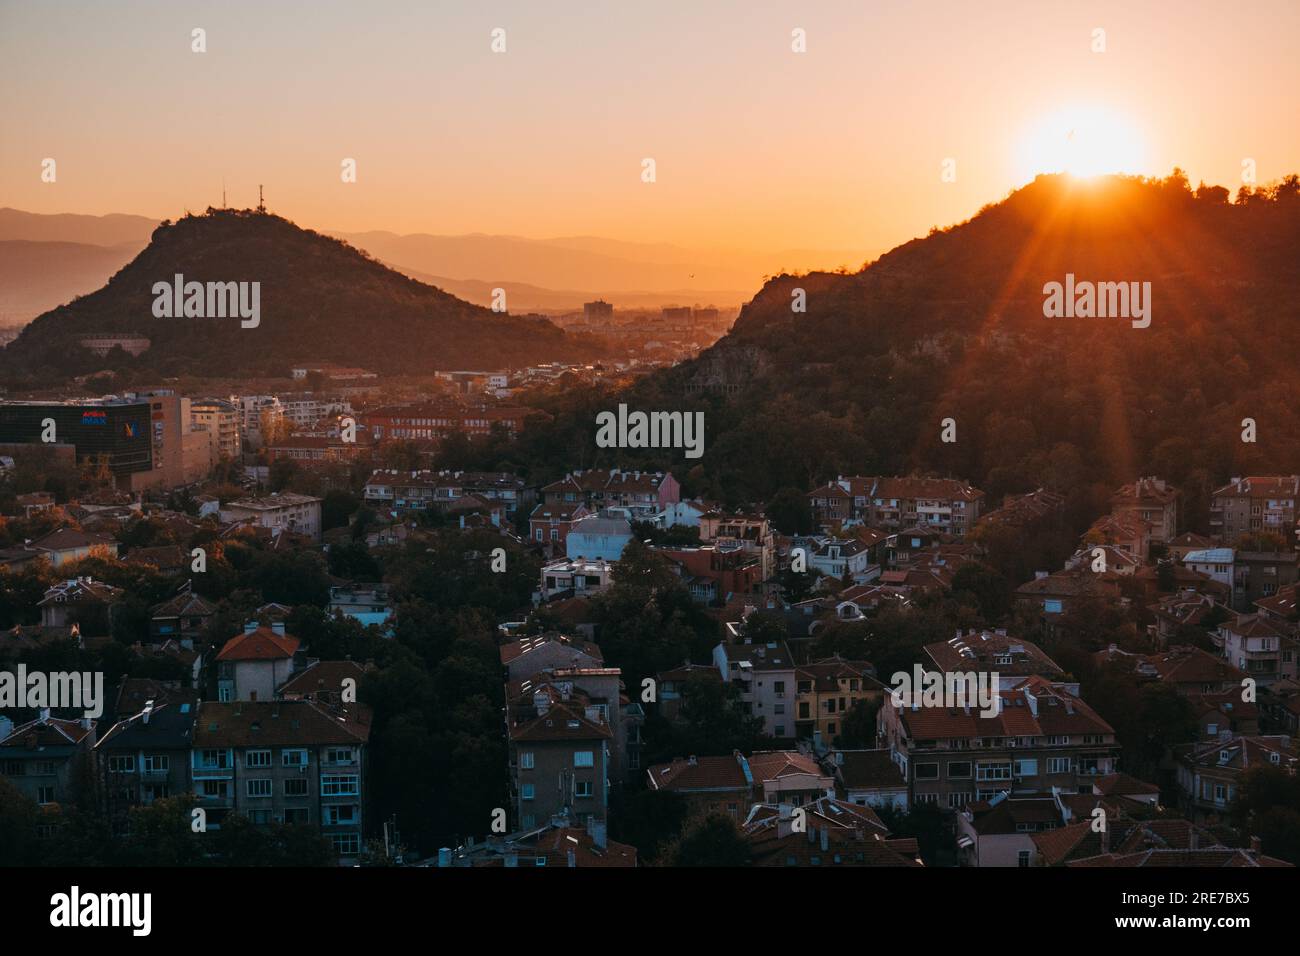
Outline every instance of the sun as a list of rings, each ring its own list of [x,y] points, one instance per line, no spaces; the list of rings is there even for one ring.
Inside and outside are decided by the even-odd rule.
[[[1067,173],[1079,177],[1090,177],[1114,173],[1138,174],[1146,167],[1146,147],[1141,131],[1128,117],[1100,106],[1062,108],[1029,128],[1019,143],[1016,157],[1018,178],[1027,182],[1040,173]]]

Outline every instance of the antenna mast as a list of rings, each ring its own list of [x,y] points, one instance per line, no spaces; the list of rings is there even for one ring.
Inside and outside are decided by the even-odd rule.
[[[264,214],[266,210],[263,198],[263,188],[262,184],[259,184],[259,199],[258,212]]]

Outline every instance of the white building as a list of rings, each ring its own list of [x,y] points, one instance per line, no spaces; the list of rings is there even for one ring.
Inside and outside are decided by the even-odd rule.
[[[252,520],[258,526],[274,530],[284,530],[307,536],[317,542],[321,538],[321,498],[287,492],[260,497],[240,499],[229,503],[221,512],[222,521]]]

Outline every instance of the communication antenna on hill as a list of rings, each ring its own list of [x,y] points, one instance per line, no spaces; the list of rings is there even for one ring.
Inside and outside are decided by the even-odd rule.
[[[263,198],[263,188],[262,184],[259,184],[259,204],[256,210],[260,213],[266,213],[266,209]]]
[[[223,197],[222,208],[225,209],[227,208],[226,187],[223,176]]]

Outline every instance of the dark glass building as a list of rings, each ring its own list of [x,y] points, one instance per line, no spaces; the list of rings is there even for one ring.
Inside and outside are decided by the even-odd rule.
[[[42,444],[46,419],[54,419],[54,444],[75,446],[76,462],[98,461],[105,455],[108,467],[116,479],[136,472],[147,471],[152,467],[152,449],[150,425],[150,404],[146,401],[75,401],[71,402],[0,402],[0,444]]]

